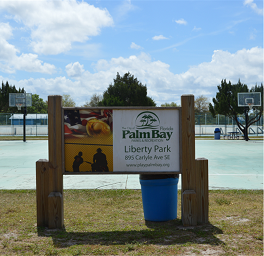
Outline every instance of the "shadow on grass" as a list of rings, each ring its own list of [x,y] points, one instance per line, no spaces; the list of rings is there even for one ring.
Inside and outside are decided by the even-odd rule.
[[[63,248],[75,245],[104,245],[108,246],[113,245],[140,244],[172,245],[181,244],[185,244],[187,245],[191,243],[214,245],[223,245],[224,243],[215,236],[218,234],[223,234],[222,230],[209,223],[209,224],[193,227],[183,227],[180,219],[164,222],[155,222],[145,221],[145,227],[141,227],[143,230],[124,230],[92,232],[87,231],[81,232],[68,232],[66,228],[62,229],[55,229],[55,230],[44,228],[38,228],[38,236],[52,237],[54,246],[58,248]]]

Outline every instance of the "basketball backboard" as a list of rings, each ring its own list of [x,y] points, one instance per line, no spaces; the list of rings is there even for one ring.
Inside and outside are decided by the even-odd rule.
[[[21,107],[28,107],[32,106],[32,93],[9,93],[9,106],[12,107],[19,107],[17,108],[21,109]]]
[[[249,92],[245,93],[238,93],[238,106],[240,107],[244,107],[251,106],[249,107],[257,106],[261,106],[261,92]]]

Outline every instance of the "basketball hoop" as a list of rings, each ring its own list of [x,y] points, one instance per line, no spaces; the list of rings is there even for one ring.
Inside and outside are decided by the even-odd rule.
[[[249,103],[247,103],[247,104],[249,108],[249,110],[252,110],[253,106],[253,104]]]
[[[32,105],[32,94],[30,93],[9,93],[9,107],[17,107],[19,111],[20,109],[21,111],[21,107],[31,107]]]
[[[16,105],[19,111],[20,109],[21,111],[22,104],[19,103],[17,104]]]

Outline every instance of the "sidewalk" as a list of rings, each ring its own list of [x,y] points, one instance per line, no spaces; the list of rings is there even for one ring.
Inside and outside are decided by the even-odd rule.
[[[215,140],[196,140],[196,158],[203,157],[209,159],[209,189],[263,189],[263,141],[259,141]],[[0,141],[0,189],[36,189],[36,161],[40,159],[48,159],[48,140],[28,140],[27,142],[19,141]],[[140,189],[139,175],[64,175],[64,189]],[[181,186],[181,182],[179,182],[179,189]]]

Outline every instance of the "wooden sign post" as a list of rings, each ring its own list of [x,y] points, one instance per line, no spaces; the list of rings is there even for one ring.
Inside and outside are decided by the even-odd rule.
[[[166,146],[164,150],[171,153],[171,149],[176,145],[175,152],[179,152],[174,158],[180,159],[176,161],[178,167],[173,167],[173,169],[162,170],[158,169],[154,171],[157,173],[177,173],[182,175],[182,199],[181,204],[182,214],[181,218],[184,226],[193,226],[208,222],[208,159],[195,159],[195,128],[194,99],[194,95],[183,95],[181,98],[181,108],[170,109],[170,111],[176,111],[179,118],[178,126],[161,127],[161,129],[168,129],[172,132],[161,132],[159,135],[159,130],[154,130],[152,133],[148,132],[140,132],[122,131],[123,137],[129,132],[131,133],[131,138],[136,134],[141,134],[148,141],[167,141],[167,144],[174,132],[180,137],[173,137],[176,143],[171,146]],[[62,96],[48,96],[48,125],[49,147],[49,160],[39,160],[36,164],[36,186],[37,208],[37,226],[42,226],[50,228],[62,228],[64,224],[63,191],[63,174],[78,174],[78,172],[65,172],[64,153],[64,129],[63,125],[64,119],[63,115],[65,110],[62,107]],[[160,146],[150,144],[149,150],[146,154],[150,154],[152,145],[153,151]],[[121,166],[114,166],[118,171],[110,173],[113,174],[122,174],[122,170],[117,169]],[[147,173],[146,171],[137,170],[131,173]],[[157,108],[153,108],[151,112],[145,111],[154,115]],[[156,139],[147,139],[152,135]],[[162,111],[167,111],[167,109],[161,107]],[[167,134],[169,136],[164,139],[161,139]],[[148,173],[154,173],[151,168]],[[162,165],[165,166],[174,166],[169,164]],[[123,110],[126,108],[118,108],[118,110]],[[93,174],[88,172],[80,174]],[[77,108],[74,112],[79,112]],[[146,112],[141,112],[139,116]],[[130,148],[125,146],[125,150]],[[157,121],[154,117],[153,120]],[[110,174],[109,172],[104,174]]]
[[[195,186],[196,179],[195,162],[195,126],[194,103],[194,96],[192,95],[181,96],[182,118],[182,221],[184,226],[197,225],[197,206]]]
[[[194,101],[194,95],[184,95],[181,97],[182,117],[182,185],[182,221],[184,226],[194,226],[198,223],[208,223],[208,159],[199,159],[195,160],[195,124]]]
[[[37,226],[46,226],[50,228],[62,228],[64,225],[63,194],[63,146],[62,111],[62,96],[48,96],[48,127],[49,161],[45,160],[39,160],[36,164],[36,176],[37,184],[36,188],[37,192]]]

